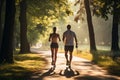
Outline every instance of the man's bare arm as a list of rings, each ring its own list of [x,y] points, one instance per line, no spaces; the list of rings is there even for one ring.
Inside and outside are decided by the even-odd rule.
[[[78,44],[76,34],[75,36],[76,48],[78,48]]]

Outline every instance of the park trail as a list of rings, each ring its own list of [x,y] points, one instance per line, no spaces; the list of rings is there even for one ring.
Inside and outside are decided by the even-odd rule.
[[[58,53],[57,58],[56,67],[54,71],[52,70],[51,69],[51,52],[49,51],[41,51],[38,49],[32,49],[32,51],[39,53],[40,56],[44,58],[48,61],[48,65],[44,67],[45,68],[41,71],[43,72],[39,72],[39,70],[32,75],[29,80],[120,80],[120,77],[111,75],[107,73],[107,71],[96,65],[91,63],[90,61],[85,59],[73,56],[72,65],[71,64],[71,69],[67,68],[66,67],[66,61],[65,57],[63,53]]]

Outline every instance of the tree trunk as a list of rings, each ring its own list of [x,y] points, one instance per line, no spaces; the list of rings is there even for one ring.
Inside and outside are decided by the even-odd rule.
[[[14,27],[15,13],[15,0],[6,0],[6,8],[5,21],[3,33],[2,44],[1,43],[0,57],[0,62],[14,63],[12,62],[14,62],[13,57],[13,39]]]
[[[1,46],[2,36],[2,9],[4,0],[1,0],[0,3],[0,48],[1,50]]]
[[[94,31],[93,27],[91,14],[90,7],[89,0],[84,0],[85,7],[87,16],[87,20],[89,32],[90,44],[90,51],[96,51],[96,45],[95,40]]]
[[[30,52],[30,46],[27,39],[27,24],[26,13],[27,3],[26,5],[26,0],[22,0],[20,3],[20,18],[19,16],[20,20],[20,53],[26,53]]]
[[[112,39],[111,50],[114,51],[118,51],[119,49],[119,42],[118,31],[118,27],[119,17],[118,19],[119,11],[118,13],[119,10],[117,8],[117,4],[115,3],[118,3],[114,0],[113,14],[113,19],[112,32]]]

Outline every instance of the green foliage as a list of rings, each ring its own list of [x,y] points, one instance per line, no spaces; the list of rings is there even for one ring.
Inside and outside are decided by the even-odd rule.
[[[27,9],[29,14],[33,15],[31,16],[41,17],[48,16],[49,17],[53,15],[57,17],[59,14],[59,12],[63,13],[62,12],[64,13],[66,9],[67,11],[67,8],[70,12],[69,7],[69,5],[67,1],[68,0],[28,0],[28,9]]]
[[[67,0],[29,0],[27,1],[28,5],[27,12],[29,16],[27,20],[28,20],[28,25],[32,27],[34,26],[34,28],[30,28],[29,26],[28,32],[30,36],[29,38],[30,39],[33,32],[35,32],[36,36],[32,36],[37,38],[36,40],[40,38],[41,35],[44,35],[42,36],[47,35],[49,33],[47,32],[47,34],[46,33],[46,31],[49,31],[50,27],[51,27],[56,24],[59,23],[60,20],[65,21],[65,18],[63,17],[66,17],[72,13],[70,10],[69,4],[68,4]],[[35,38],[33,38],[31,41],[33,40],[34,42],[35,40]],[[40,24],[42,25],[39,25]],[[30,30],[30,33],[29,31]]]
[[[77,14],[74,19],[77,23],[78,21],[79,20],[84,21],[85,19],[85,13],[86,15],[85,11],[84,0],[77,0],[75,4],[75,6],[80,5],[78,10],[77,13]]]
[[[49,37],[47,36],[50,32],[51,27],[56,25],[57,24],[61,21],[64,21],[65,22],[66,17],[72,14],[72,12],[70,8],[70,5],[67,0],[27,0],[27,24],[28,26],[27,31],[28,36],[27,36],[30,43],[30,44],[34,44],[38,42],[37,41],[40,39],[42,39],[44,38],[42,37],[43,35],[45,39],[47,39],[46,37]],[[21,0],[16,0],[16,9],[17,7],[16,11],[17,9],[16,13],[17,11],[16,16],[16,29],[15,33],[16,37],[16,41],[18,42],[20,38],[19,37],[19,4]],[[43,26],[38,26],[36,25],[40,24]],[[47,34],[46,32],[47,30]]]
[[[53,4],[54,3],[50,2],[50,0],[29,0],[27,1],[28,5],[28,10],[27,8],[28,13],[34,16],[38,16],[37,17],[41,16],[50,15],[49,13],[49,9],[50,10],[54,9],[54,6],[52,6]]]
[[[36,27],[36,29],[39,33],[44,35],[44,31],[46,31],[46,27],[41,24],[37,24]]]
[[[36,44],[36,42],[38,42],[39,37],[40,33],[39,35],[38,30],[37,32],[33,26],[32,27],[34,28],[29,28],[28,31],[28,39],[30,44],[33,45],[31,44]]]
[[[113,12],[114,4],[116,4],[116,9],[118,10],[118,14],[120,14],[120,0],[93,0],[92,2],[93,10],[93,14],[94,14],[98,16],[100,16],[106,20],[108,19],[108,14],[111,14],[112,15],[114,11]],[[120,19],[120,16],[119,17]]]

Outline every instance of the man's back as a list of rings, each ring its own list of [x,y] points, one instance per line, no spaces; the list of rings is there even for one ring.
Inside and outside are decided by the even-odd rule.
[[[64,32],[63,35],[65,39],[64,40],[65,45],[74,45],[74,43],[75,33],[73,31],[69,30],[68,30]]]

